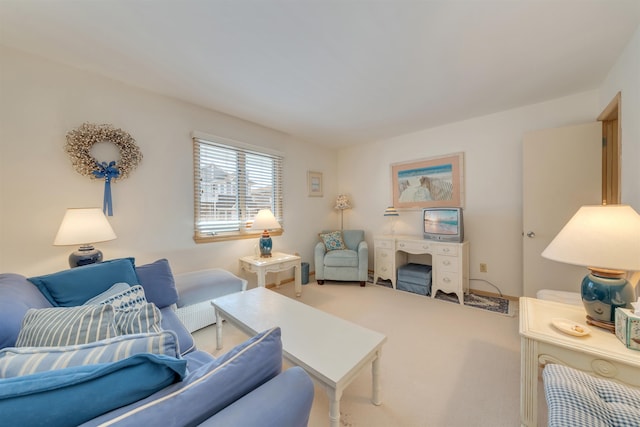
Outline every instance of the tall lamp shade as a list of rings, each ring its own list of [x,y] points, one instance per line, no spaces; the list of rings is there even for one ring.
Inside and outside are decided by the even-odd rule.
[[[272,241],[268,230],[278,229],[282,228],[276,219],[270,209],[261,209],[254,219],[251,229],[256,230],[264,230],[259,241],[259,245],[261,257],[271,257],[272,245]]]
[[[337,196],[336,200],[335,209],[340,210],[341,218],[341,230],[343,230],[343,214],[344,210],[353,208],[352,207],[349,200],[349,199],[347,195],[342,194]]]
[[[630,303],[635,300],[634,290],[624,277],[627,271],[640,271],[640,215],[628,205],[582,206],[542,253],[543,257],[555,261],[587,267],[591,272],[582,280],[581,295],[587,314],[588,323],[612,329],[614,322],[616,307],[631,307]]]
[[[75,267],[94,263],[102,261],[103,257],[102,252],[94,248],[93,243],[108,241],[116,239],[116,235],[101,208],[69,208],[66,212],[53,243],[56,246],[80,245],[79,249],[73,252],[69,257],[69,263],[71,267]]]

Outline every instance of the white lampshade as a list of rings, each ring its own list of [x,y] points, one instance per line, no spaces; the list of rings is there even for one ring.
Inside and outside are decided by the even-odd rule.
[[[600,269],[628,271],[640,271],[640,216],[634,209],[627,205],[600,205],[598,206],[582,206],[542,253],[544,258],[565,263]]]
[[[252,225],[251,229],[255,230],[259,230],[280,229],[281,226],[276,219],[271,210],[267,209],[261,209],[255,217]]]
[[[56,236],[53,244],[57,246],[87,244],[113,240],[117,237],[101,208],[69,208],[66,212]]]

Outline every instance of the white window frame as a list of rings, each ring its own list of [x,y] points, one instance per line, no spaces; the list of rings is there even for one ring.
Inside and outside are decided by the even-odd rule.
[[[283,229],[272,231],[270,235],[281,235],[284,229],[283,206],[283,179],[284,157],[280,152],[208,134],[192,132],[194,168],[194,242],[199,243],[247,238],[255,238],[262,230],[251,230],[251,221],[260,208],[270,208]]]

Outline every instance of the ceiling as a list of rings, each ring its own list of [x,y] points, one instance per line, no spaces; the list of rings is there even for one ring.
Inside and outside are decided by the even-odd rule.
[[[258,123],[308,141],[335,146],[381,139],[597,88],[640,23],[640,0],[435,0],[427,1],[385,0],[208,0],[0,0],[0,44],[85,69],[133,85]]]

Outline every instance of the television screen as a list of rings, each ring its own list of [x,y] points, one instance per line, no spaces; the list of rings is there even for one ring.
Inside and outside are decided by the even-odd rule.
[[[423,210],[424,237],[428,239],[452,241],[462,241],[462,212],[460,208],[429,208]]]

